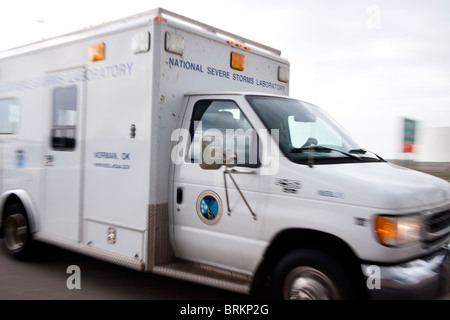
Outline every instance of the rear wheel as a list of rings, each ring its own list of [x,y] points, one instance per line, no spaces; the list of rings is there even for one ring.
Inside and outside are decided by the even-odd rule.
[[[291,252],[281,259],[274,271],[273,284],[273,293],[275,298],[287,300],[333,300],[352,299],[354,290],[352,286],[354,283],[345,268],[332,257],[318,250],[306,249],[300,249]]]
[[[5,210],[5,214],[3,222],[3,245],[8,254],[18,259],[25,259],[30,257],[32,241],[25,209],[21,204],[16,203],[8,206]]]

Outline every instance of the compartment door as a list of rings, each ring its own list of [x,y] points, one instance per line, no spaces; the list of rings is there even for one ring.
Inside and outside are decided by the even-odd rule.
[[[45,203],[45,212],[43,212],[42,228],[45,233],[72,241],[80,242],[81,236],[82,180],[83,174],[82,163],[84,146],[83,137],[84,124],[83,116],[85,89],[85,82],[67,83],[68,75],[82,73],[84,68],[76,68],[62,72],[52,73],[50,78],[55,79],[56,84],[48,88],[49,121],[47,145],[45,152],[45,189],[44,193]]]

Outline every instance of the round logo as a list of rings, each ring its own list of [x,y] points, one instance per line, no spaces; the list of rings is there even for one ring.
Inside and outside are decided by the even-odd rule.
[[[219,196],[213,191],[205,191],[201,193],[197,200],[197,211],[198,215],[203,222],[209,225],[213,225],[219,221],[222,213],[222,202]]]

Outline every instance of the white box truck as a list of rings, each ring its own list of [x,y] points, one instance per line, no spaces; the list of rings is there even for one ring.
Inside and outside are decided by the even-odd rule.
[[[409,297],[436,297],[449,291],[450,184],[446,181],[394,165],[358,145],[321,109],[309,103],[289,97],[289,63],[277,50],[163,9],[156,10],[0,53],[0,212],[2,243],[7,252],[17,258],[25,258],[33,252],[33,244],[44,242],[138,270],[186,280],[243,293],[250,293],[269,288],[275,299],[327,299]]]

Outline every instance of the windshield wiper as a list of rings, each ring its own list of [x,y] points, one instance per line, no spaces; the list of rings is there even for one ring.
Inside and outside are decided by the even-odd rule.
[[[370,153],[374,155],[376,157],[382,162],[387,162],[384,159],[375,153],[370,151],[368,151],[364,149],[353,149],[349,151],[348,152],[348,153],[353,154],[361,154],[363,155],[369,152]]]
[[[368,153],[367,152],[366,150],[362,149],[351,149],[353,150],[349,150],[348,153],[364,154]]]
[[[309,147],[296,148],[292,149],[290,153],[303,153],[304,151],[323,152],[337,152],[342,154],[350,158],[354,159],[361,162],[361,158],[357,156],[341,150],[322,146],[307,146]]]

